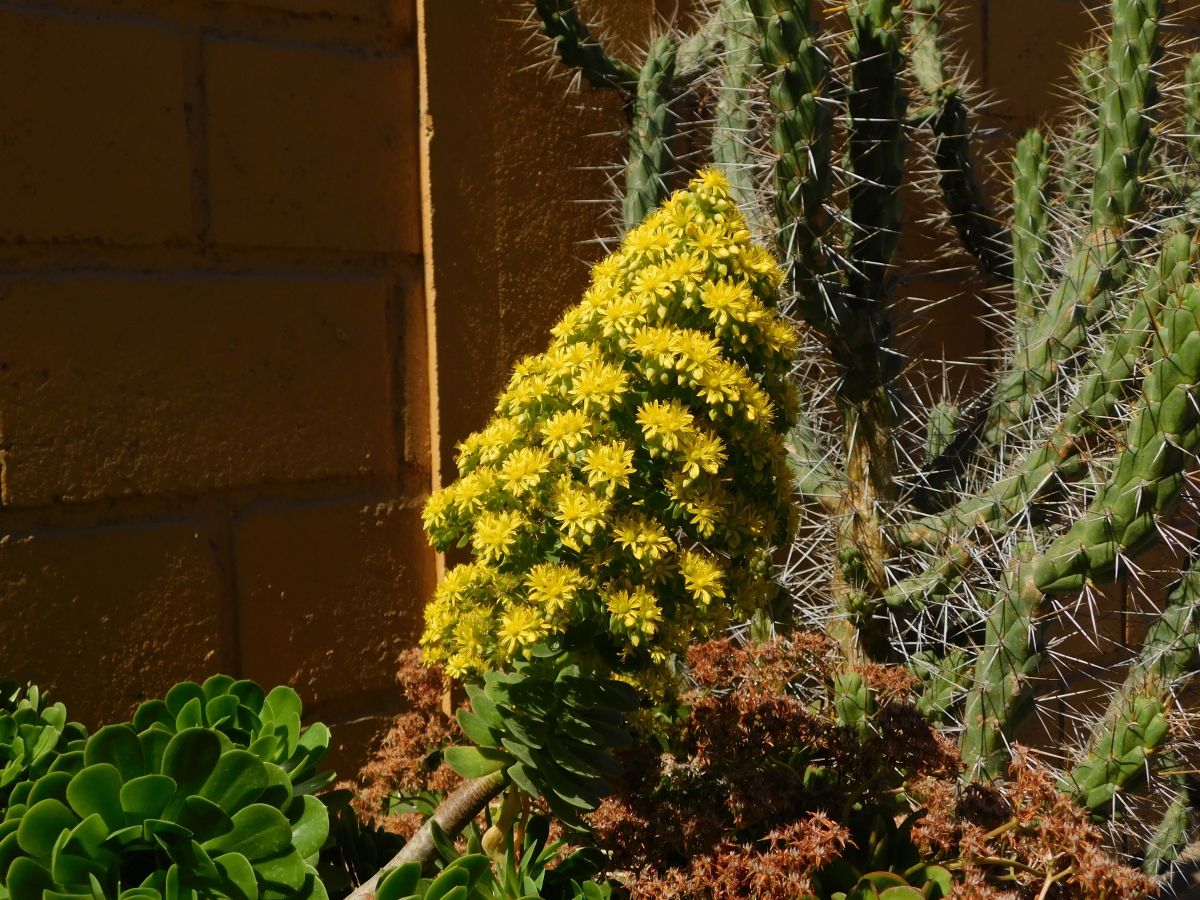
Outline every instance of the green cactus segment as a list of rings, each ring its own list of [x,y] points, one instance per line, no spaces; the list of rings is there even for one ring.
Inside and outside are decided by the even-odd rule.
[[[1114,470],[1085,515],[1074,523],[1069,532],[1054,542],[1038,566],[1036,578],[1040,589],[1054,593],[1079,591],[1087,581],[1102,585],[1118,576],[1118,559],[1132,560],[1158,542],[1158,520],[1175,509],[1183,484],[1185,467],[1200,444],[1200,414],[1195,393],[1200,372],[1200,289],[1190,283],[1177,292],[1158,318],[1158,326],[1150,347],[1152,366],[1142,385],[1142,395],[1135,404],[1125,443]]]
[[[991,779],[1003,775],[1008,765],[1010,743],[1019,727],[1034,709],[1034,682],[1045,658],[1044,633],[1048,619],[1046,598],[1033,584],[1031,564],[1019,561],[1004,577],[985,621],[985,641],[977,659],[971,689],[967,695],[960,746],[970,777]],[[1027,559],[1030,548],[1021,548],[1020,556]]]
[[[961,582],[961,576],[971,560],[965,546],[951,546],[944,551],[940,560],[936,561],[925,571],[915,576],[901,580],[884,592],[884,601],[888,606],[899,609],[921,609],[928,605],[944,602]]]
[[[540,18],[542,32],[553,40],[555,52],[567,67],[579,69],[581,73],[594,87],[629,90],[634,90],[639,80],[637,72],[624,62],[609,55],[591,33],[580,17],[573,0],[535,0],[535,8]]]
[[[625,194],[623,209],[625,228],[631,230],[643,221],[668,194],[666,177],[675,164],[669,143],[674,131],[674,118],[669,103],[673,99],[677,44],[671,36],[662,36],[655,42],[638,76],[636,91],[631,107]]]
[[[1184,110],[1184,128],[1188,153],[1192,163],[1200,163],[1200,52],[1191,58],[1185,70],[1183,88]]]
[[[851,0],[847,8],[851,28],[846,48],[850,63],[850,82],[847,95],[848,121],[848,148],[845,163],[850,176],[848,237],[847,244],[852,264],[849,276],[851,293],[863,303],[881,299],[891,279],[891,263],[899,241],[902,204],[900,188],[903,179],[906,148],[904,124],[907,102],[902,89],[900,76],[904,66],[902,7],[883,0]],[[876,320],[886,312],[886,304],[870,303]]]
[[[759,61],[751,31],[754,25],[744,0],[729,0],[719,13],[724,19],[723,39],[725,50],[722,60],[721,79],[718,85],[712,139],[712,154],[715,165],[726,177],[735,201],[745,217],[752,236],[762,239],[764,230],[763,223],[757,213],[756,190],[752,170],[755,164],[750,146],[753,123],[748,98],[756,77]]]
[[[1143,872],[1152,876],[1164,875],[1179,858],[1186,846],[1190,843],[1189,838],[1191,823],[1191,805],[1186,793],[1182,789],[1164,812],[1161,820],[1146,847],[1142,868]]]
[[[778,241],[788,262],[789,279],[798,292],[797,312],[818,331],[831,335],[841,317],[837,300],[830,301],[818,280],[828,267],[821,244],[831,222],[826,206],[832,187],[832,116],[819,95],[828,75],[828,64],[820,45],[819,30],[807,0],[745,0],[761,34],[759,50],[764,69],[770,78],[769,94],[775,117],[770,143],[776,156],[774,175],[774,202],[780,230]]]
[[[1069,772],[1063,788],[1072,792],[1091,810],[1102,814],[1107,810],[1116,792],[1140,786],[1147,773],[1148,761],[1165,743],[1170,730],[1165,711],[1173,699],[1173,689],[1179,680],[1196,669],[1198,657],[1200,598],[1200,557],[1194,557],[1168,598],[1165,611],[1151,628],[1137,659],[1131,665],[1122,688],[1115,694],[1105,715],[1091,736],[1086,757]]]
[[[934,153],[943,200],[963,246],[977,259],[986,272],[1011,280],[1014,270],[1009,234],[987,207],[971,161],[968,112],[959,87],[946,73],[942,36],[944,12],[949,0],[914,0],[909,24],[912,69],[921,88],[934,106],[926,120],[936,138]]]
[[[899,542],[908,545],[929,544],[975,528],[995,529],[1019,516],[1027,507],[1062,482],[1076,481],[1089,470],[1079,454],[1085,439],[1111,426],[1120,403],[1133,399],[1137,373],[1157,315],[1189,280],[1199,247],[1187,234],[1176,233],[1166,239],[1155,265],[1149,269],[1141,289],[1122,326],[1108,333],[1104,352],[1093,358],[1065,415],[1043,446],[1019,462],[1015,473],[994,484],[986,493],[944,513],[916,520],[899,529]]]
[[[1103,98],[1099,107],[1098,138],[1094,148],[1093,162],[1095,171],[1091,202],[1094,227],[1121,228],[1125,218],[1139,211],[1141,203],[1140,176],[1148,170],[1153,146],[1151,110],[1159,100],[1154,69],[1159,56],[1159,21],[1163,13],[1164,0],[1114,0],[1112,5],[1113,25],[1108,51]]]
[[[845,490],[844,481],[826,454],[819,448],[817,437],[806,410],[806,397],[801,386],[798,391],[800,412],[797,417],[797,423],[787,438],[788,465],[794,475],[796,491],[804,498],[818,502],[830,512],[838,512]]]
[[[1058,180],[1058,191],[1066,208],[1079,215],[1085,214],[1088,210],[1092,179],[1091,162],[1092,148],[1096,138],[1097,113],[1102,97],[1105,64],[1103,52],[1093,49],[1084,53],[1076,69],[1076,76],[1083,107],[1078,120],[1072,125],[1064,148],[1061,168]]]
[[[1028,346],[1019,349],[1008,372],[1000,380],[984,434],[984,441],[993,447],[1027,421],[1035,403],[1060,386],[1064,367],[1085,345],[1089,331],[1109,309],[1113,290],[1128,278],[1132,269],[1121,237],[1126,217],[1141,208],[1141,173],[1148,162],[1153,144],[1150,113],[1158,98],[1152,65],[1159,55],[1158,37],[1162,0],[1115,0],[1112,6],[1114,24],[1108,50],[1103,100],[1099,106],[1092,195],[1092,230],[1070,264],[1067,276],[1060,284],[1029,334]]]
[[[459,710],[457,719],[465,735],[478,746],[447,748],[445,761],[463,777],[479,777],[504,768],[511,781],[535,799],[543,799],[563,823],[580,830],[587,830],[579,813],[597,809],[601,798],[612,792],[603,778],[620,775],[623,768],[609,756],[608,750],[630,746],[632,738],[624,726],[623,714],[636,711],[640,703],[637,692],[625,682],[583,676],[578,666],[556,667],[542,664],[517,664],[513,673],[487,672],[481,685],[467,685],[472,711]]]
[[[1110,308],[1113,289],[1128,278],[1131,267],[1119,236],[1111,229],[1099,229],[1089,236],[1070,264],[1066,278],[1059,283],[1044,311],[1030,329],[1027,344],[1018,351],[1009,370],[1001,377],[983,435],[983,442],[990,447],[1000,445],[1006,436],[1023,427],[1028,420],[1034,404],[1059,385],[1064,366],[1085,345],[1090,327]]]
[[[1165,741],[1169,732],[1169,725],[1164,715],[1164,706],[1159,698],[1140,697],[1121,707],[1118,718],[1107,722],[1108,728],[1099,742],[1090,749],[1086,760],[1075,767],[1062,787],[1074,793],[1081,804],[1098,815],[1105,815],[1110,811],[1113,799],[1118,791],[1138,786],[1145,778],[1148,759]]]
[[[710,15],[699,29],[679,45],[677,60],[678,81],[682,84],[688,84],[702,77],[711,69],[720,64],[727,37],[728,6],[736,6],[742,0],[726,0]]]
[[[1030,129],[1018,143],[1013,163],[1013,226],[1012,230],[1013,288],[1016,301],[1017,339],[1023,343],[1022,334],[1035,319],[1041,305],[1040,289],[1046,280],[1047,273],[1049,218],[1047,211],[1047,196],[1050,170],[1048,146],[1042,134],[1036,129]]]
[[[6,808],[6,834],[0,854],[0,878],[11,900],[43,900],[48,895],[113,900],[325,900],[327,894],[315,868],[330,828],[325,804],[306,793],[303,783],[329,746],[325,726],[299,727],[300,701],[288,687],[266,694],[254,683],[216,675],[203,685],[179,684],[162,700],[142,704],[133,723],[105,726],[85,740],[74,740],[45,772],[15,785]]]

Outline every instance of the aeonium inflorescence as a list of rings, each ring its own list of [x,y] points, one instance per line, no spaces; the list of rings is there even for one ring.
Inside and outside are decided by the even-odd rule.
[[[768,552],[789,539],[795,528],[784,436],[795,421],[797,398],[787,378],[798,336],[775,308],[783,273],[770,253],[753,243],[723,176],[709,170],[678,192],[625,237],[622,248],[593,268],[590,290],[555,326],[549,351],[520,361],[489,425],[459,444],[459,480],[430,497],[423,518],[434,547],[471,546],[475,561],[451,569],[426,611],[425,658],[459,678],[528,658],[536,645],[572,650],[626,670],[662,669],[691,642],[762,610],[775,595]]]

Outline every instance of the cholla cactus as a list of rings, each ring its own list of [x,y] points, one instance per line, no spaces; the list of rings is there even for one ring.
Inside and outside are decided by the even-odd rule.
[[[625,236],[621,250],[596,266],[585,300],[564,313],[549,352],[521,361],[488,426],[459,445],[459,480],[428,500],[425,526],[437,549],[470,544],[476,560],[451,569],[426,611],[425,656],[459,678],[530,658],[539,645],[642,676],[645,685],[694,639],[716,633],[766,607],[777,592],[768,553],[795,533],[784,438],[796,420],[797,398],[787,376],[796,352],[796,331],[775,309],[783,275],[771,254],[753,243],[722,175],[709,170]]]
[[[665,30],[639,67],[612,57],[581,20],[571,0],[535,0],[531,21],[552,38],[561,60],[599,88],[626,92],[631,119],[623,218],[628,229],[678,175],[669,139],[695,109],[714,111],[691,136],[711,134],[711,162],[724,172],[751,228],[776,245],[783,267],[782,306],[803,324],[796,377],[803,406],[789,445],[802,514],[797,542],[784,569],[801,617],[828,630],[850,662],[904,661],[928,684],[922,706],[958,730],[970,779],[1003,777],[1021,725],[1055,701],[1064,707],[1062,788],[1097,817],[1108,819],[1153,875],[1173,860],[1190,834],[1185,790],[1190,719],[1178,693],[1197,663],[1197,562],[1178,562],[1192,547],[1197,516],[1187,477],[1200,444],[1200,294],[1194,286],[1200,204],[1200,55],[1188,61],[1161,45],[1164,0],[1112,0],[1108,27],[1078,61],[1078,109],[1062,132],[1029,131],[1013,149],[1011,217],[993,212],[975,175],[965,81],[946,56],[947,0],[851,0],[822,14],[805,0],[720,0],[691,36]],[[973,396],[956,396],[909,364],[896,323],[914,307],[899,296],[902,186],[907,180],[941,198],[944,235],[958,237],[951,270],[991,291],[1003,346],[989,388]],[[1105,638],[1092,623],[1106,603],[1099,589],[1118,581],[1127,597],[1121,638]],[[1091,716],[1065,685],[1085,675],[1102,683],[1103,715]],[[1147,792],[1165,811],[1160,826],[1149,821],[1133,792]],[[1166,545],[1166,572],[1146,569],[1145,551]],[[1184,576],[1164,606],[1153,584]],[[1092,663],[1062,644],[1091,642]],[[1132,640],[1140,614],[1151,627],[1145,642]],[[965,272],[968,253],[982,274]]]

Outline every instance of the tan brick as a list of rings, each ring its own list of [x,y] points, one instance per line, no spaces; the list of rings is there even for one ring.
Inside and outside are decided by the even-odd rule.
[[[394,690],[398,653],[414,644],[421,630],[421,612],[434,584],[433,554],[426,547],[420,525],[420,502],[410,504],[344,505],[268,511],[250,515],[236,526],[235,539],[240,641],[244,674],[265,684],[290,683],[309,704],[325,713],[342,701],[373,692]]]
[[[4,648],[4,675],[34,682],[66,704],[71,717],[91,726],[126,719],[141,700],[161,695],[180,680],[201,679],[233,663],[221,657],[221,579],[205,530],[187,523],[105,529],[82,533],[0,539],[0,647]]]
[[[350,53],[264,45],[240,41],[213,40],[205,43],[211,190],[212,239],[217,243],[244,246],[306,247],[420,253],[420,208],[417,155],[417,91],[414,53],[379,59]]]
[[[156,243],[185,237],[191,229],[190,178],[184,110],[183,44],[180,35],[166,30],[0,8],[0,146],[4,149],[0,172],[0,238],[35,240],[78,238],[115,242]]]
[[[0,354],[0,447],[6,448],[2,496],[6,505],[24,507],[125,495],[188,494],[223,487],[387,474],[393,472],[384,284],[372,279],[81,277],[0,280],[0,312],[6,327]]]
[[[264,9],[285,11],[299,16],[327,18],[333,16],[368,21],[383,21],[397,27],[401,34],[408,34],[414,25],[416,15],[415,0],[250,0],[249,5]]]
[[[997,101],[993,111],[1019,128],[1035,125],[1040,118],[1057,113],[1064,106],[1059,94],[1071,76],[1072,51],[1086,44],[1094,21],[1088,13],[1087,5],[1074,0],[1006,0],[989,4],[987,88],[995,94]]]

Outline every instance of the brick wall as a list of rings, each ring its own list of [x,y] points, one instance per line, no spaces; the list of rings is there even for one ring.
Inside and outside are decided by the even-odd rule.
[[[48,687],[90,726],[127,715],[138,701],[180,680],[221,672],[297,687],[311,713],[335,724],[335,745],[354,747],[397,708],[392,682],[396,654],[413,642],[434,577],[433,558],[420,536],[419,508],[429,483],[427,375],[418,157],[418,86],[415,0],[258,0],[220,4],[164,0],[59,0],[0,3],[0,638],[5,671]]]

